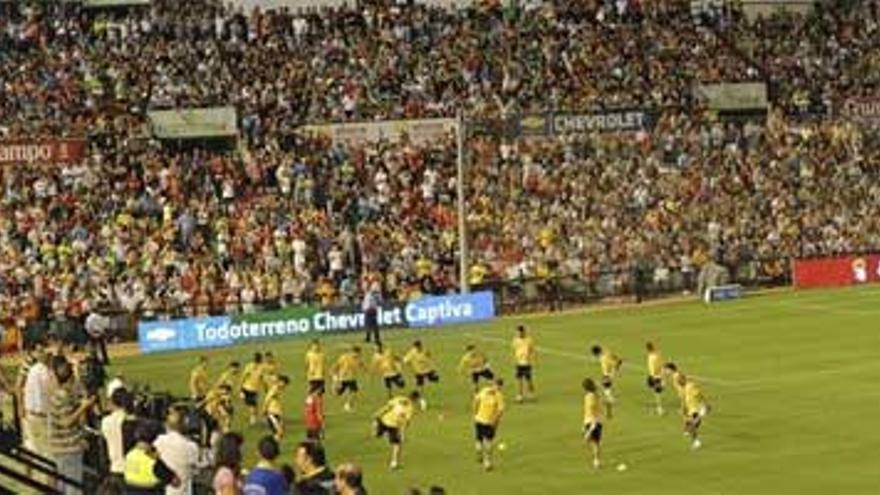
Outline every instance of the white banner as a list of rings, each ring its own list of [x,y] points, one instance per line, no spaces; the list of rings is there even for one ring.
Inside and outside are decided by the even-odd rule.
[[[236,111],[234,107],[215,107],[211,108],[201,108],[153,111],[148,112],[153,134],[162,139],[178,139],[212,137],[236,137],[238,133]]]
[[[430,119],[402,120],[318,125],[310,125],[302,127],[301,130],[326,136],[336,142],[348,144],[359,144],[384,140],[394,142],[399,141],[405,134],[412,142],[423,143],[443,139],[456,130],[456,122],[452,119]]]
[[[720,84],[706,84],[697,86],[697,94],[703,98],[710,109],[720,111],[753,110],[765,110],[768,105],[766,83],[722,83]]]

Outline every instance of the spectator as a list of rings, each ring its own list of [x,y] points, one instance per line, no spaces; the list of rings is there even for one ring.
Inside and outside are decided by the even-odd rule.
[[[124,388],[116,388],[110,398],[110,414],[102,418],[100,427],[102,435],[106,445],[110,467],[110,477],[116,479],[119,483],[124,483],[125,457],[126,451],[124,447],[123,432],[123,424],[128,420],[134,419],[129,413],[131,409],[131,394]]]
[[[99,308],[90,312],[85,321],[85,328],[91,348],[95,351],[96,355],[100,352],[100,361],[105,366],[110,364],[108,355],[106,342],[110,328],[110,317],[98,312],[98,309],[105,309],[103,308]]]
[[[137,425],[135,432],[136,444],[125,456],[124,478],[126,495],[157,495],[165,493],[166,486],[180,487],[181,482],[174,471],[170,469],[160,456],[157,449],[153,446],[161,426],[153,422],[144,421]]]
[[[195,469],[199,461],[199,449],[197,444],[192,440],[184,436],[181,432],[184,419],[184,412],[178,408],[170,408],[166,422],[166,432],[158,437],[153,444],[160,457],[177,476],[180,481],[179,487],[168,486],[165,491],[166,495],[191,495],[193,491],[192,482]]]
[[[24,384],[23,394],[24,412],[24,447],[42,456],[50,455],[47,444],[48,426],[48,418],[50,411],[51,389],[53,379],[47,366],[48,354],[41,346],[32,351],[34,362],[28,369]]]
[[[326,465],[326,457],[324,449],[320,443],[310,440],[298,443],[295,453],[294,465],[297,475],[295,488],[298,495],[327,495],[333,493],[334,481],[334,474]]]
[[[214,491],[217,495],[238,495],[242,493],[242,487],[241,470],[242,458],[241,447],[243,443],[243,438],[239,433],[229,433],[222,434],[217,443],[215,461],[216,468],[212,484]]]
[[[337,495],[366,495],[367,492],[363,484],[363,475],[360,467],[349,463],[338,466],[335,475],[335,490]]]
[[[279,454],[279,447],[277,441],[271,436],[265,436],[260,440],[258,447],[260,459],[255,467],[251,470],[246,479],[243,490],[243,495],[286,495],[289,490],[288,482],[280,469],[274,464]]]
[[[54,370],[56,385],[53,390],[49,409],[48,450],[55,462],[58,473],[77,485],[64,481],[60,481],[59,490],[66,494],[80,494],[83,481],[83,456],[86,446],[83,429],[87,412],[94,406],[95,397],[84,400],[75,392],[73,378],[73,367],[67,360],[58,362]]]

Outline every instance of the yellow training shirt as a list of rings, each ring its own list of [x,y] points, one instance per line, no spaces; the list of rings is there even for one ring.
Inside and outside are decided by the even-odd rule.
[[[647,363],[648,373],[650,377],[657,378],[661,378],[662,376],[663,361],[660,352],[655,350],[656,351],[648,353],[647,359]]]
[[[283,405],[282,397],[283,385],[279,382],[270,386],[264,402],[264,408],[265,414],[272,415],[283,416]]]
[[[393,428],[403,428],[409,423],[413,416],[415,411],[414,405],[410,399],[402,396],[398,396],[391,399],[380,412],[379,416],[382,423],[387,426]]]
[[[618,357],[609,351],[603,351],[600,357],[600,364],[603,375],[607,376],[612,377],[616,374],[617,370],[620,365],[621,361]]]
[[[474,408],[475,414],[474,418],[477,423],[489,425],[495,425],[500,420],[505,408],[503,393],[492,385],[484,388],[476,394],[474,401]]]
[[[340,381],[348,381],[355,380],[361,365],[359,356],[353,352],[346,352],[338,357],[335,365],[337,377]]]
[[[325,360],[323,352],[316,350],[310,350],[305,354],[306,374],[306,379],[310,381],[319,380],[323,380],[325,371],[324,368],[325,364]]]
[[[200,364],[194,367],[190,373],[189,385],[191,397],[203,397],[207,394],[209,386],[207,369],[205,365]]]
[[[397,359],[390,350],[385,350],[384,352],[375,354],[373,360],[373,368],[384,377],[394,376],[400,373],[400,366]]]
[[[530,336],[522,337],[516,336],[512,342],[512,347],[515,361],[517,366],[529,366],[533,364],[535,351],[534,350],[534,342]]]
[[[487,367],[487,360],[483,354],[477,351],[470,351],[465,353],[460,362],[459,369],[462,370],[466,370],[472,373],[479,372]]]
[[[420,350],[414,347],[413,346],[406,354],[403,359],[404,363],[411,367],[416,374],[427,374],[434,371],[434,364],[427,350],[424,349]]]
[[[591,392],[584,395],[583,409],[584,415],[584,424],[595,423],[601,421],[601,401],[596,393]]]
[[[251,362],[244,367],[241,380],[241,389],[246,390],[251,392],[255,392],[259,390],[263,381],[264,368],[263,365],[255,362]]]
[[[702,393],[695,382],[688,380],[684,387],[684,398],[685,410],[688,415],[696,413],[702,409],[704,405],[704,399]]]

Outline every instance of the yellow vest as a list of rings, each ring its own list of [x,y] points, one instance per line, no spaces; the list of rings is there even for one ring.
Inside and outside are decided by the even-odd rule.
[[[154,487],[158,485],[160,481],[154,474],[155,458],[151,456],[141,447],[135,447],[125,456],[124,479],[126,484],[133,487],[146,488]]]

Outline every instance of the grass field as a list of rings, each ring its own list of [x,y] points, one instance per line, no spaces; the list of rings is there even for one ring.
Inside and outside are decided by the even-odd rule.
[[[400,354],[418,335],[438,360],[442,383],[430,392],[431,408],[416,417],[406,440],[402,471],[388,471],[386,442],[371,438],[371,416],[386,397],[378,378],[363,378],[361,401],[355,414],[343,413],[341,402],[330,396],[326,404],[328,423],[326,444],[332,464],[351,459],[364,466],[369,493],[381,495],[401,494],[410,486],[442,485],[452,494],[546,494],[550,493],[669,494],[866,494],[880,491],[880,432],[875,415],[880,405],[879,287],[826,291],[783,292],[709,306],[696,302],[676,302],[636,307],[606,308],[557,314],[502,318],[487,324],[418,331],[386,332],[386,339]],[[508,447],[499,455],[495,472],[485,473],[476,461],[473,449],[469,383],[454,373],[466,342],[476,343],[488,353],[495,369],[507,379],[508,410],[498,434]],[[703,450],[692,452],[681,432],[680,419],[675,413],[660,417],[649,415],[651,398],[645,386],[644,341],[655,338],[667,358],[675,361],[688,373],[697,376],[714,409],[703,428]],[[581,378],[598,375],[598,365],[586,358],[587,347],[597,341],[621,355],[626,360],[617,387],[619,402],[614,419],[605,423],[605,466],[593,471],[581,439]],[[231,359],[247,360],[254,350],[271,348],[281,359],[283,370],[294,379],[287,396],[288,434],[284,449],[285,461],[292,462],[292,445],[301,435],[300,419],[304,389],[302,363],[305,339],[208,351],[212,374]],[[185,394],[187,374],[196,353],[174,353],[126,358],[117,362],[128,378],[150,382],[156,388]],[[537,402],[516,405],[509,344],[515,324],[523,322],[530,328],[540,352],[536,373],[539,396]],[[249,465],[254,460],[256,439],[267,432],[264,425],[247,427],[240,413],[235,427],[246,434]],[[361,335],[340,335],[323,340],[331,359]],[[668,409],[676,411],[674,392],[666,391]],[[619,461],[629,464],[627,472],[618,472],[613,468]]]

